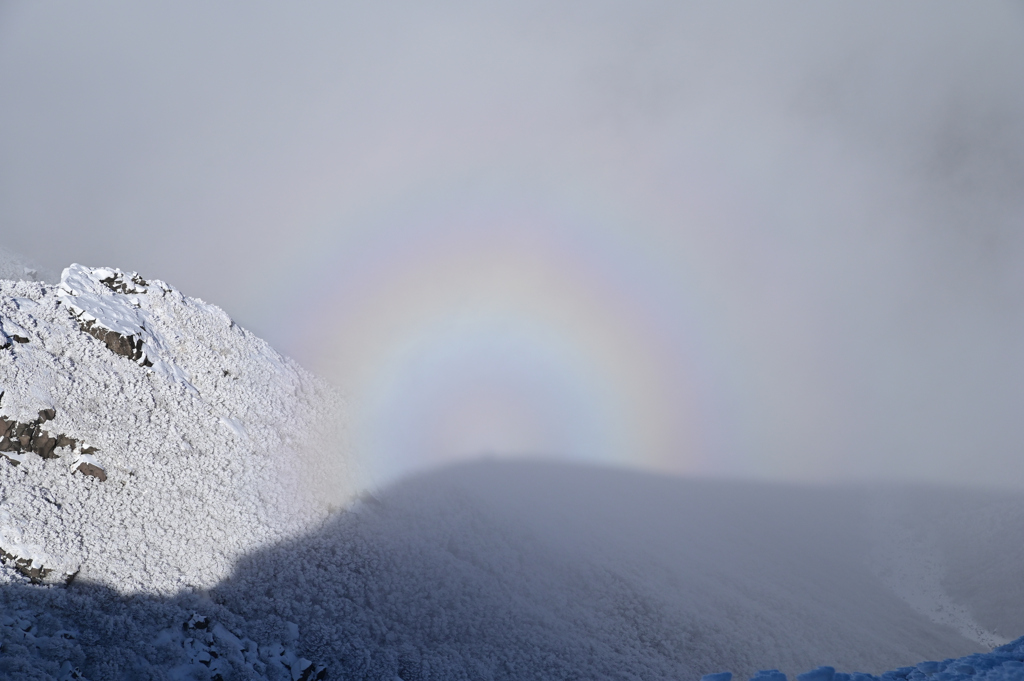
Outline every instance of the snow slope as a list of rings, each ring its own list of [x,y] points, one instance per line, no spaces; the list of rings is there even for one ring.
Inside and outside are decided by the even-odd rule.
[[[257,547],[311,527],[347,492],[340,399],[324,384],[238,326],[220,308],[183,295],[169,285],[112,269],[72,266],[64,271],[59,286],[27,281],[0,281],[0,417],[0,511],[0,550],[7,558],[3,579],[63,582],[73,578],[103,584],[122,592],[172,593],[180,589],[208,588],[228,575],[235,560]]]
[[[206,591],[126,598],[112,590],[75,580],[67,589],[23,585],[0,589],[0,612],[18,612],[19,622],[0,629],[0,640],[24,647],[12,661],[56,675],[69,648],[85,678],[207,678],[215,660],[224,678],[288,678],[282,658],[315,674],[321,664],[330,679],[692,679],[728,668],[744,679],[772,667],[792,676],[823,664],[849,672],[870,672],[979,653],[988,648],[916,610],[880,578],[872,558],[880,528],[870,513],[881,497],[906,499],[918,510],[913,489],[822,488],[673,479],[624,471],[532,462],[480,462],[422,475],[365,498],[312,531],[257,549],[238,561],[230,577]],[[886,511],[901,537],[927,531],[909,511]],[[1008,594],[1006,609],[1019,622],[1024,613],[1007,582],[996,580],[987,587]],[[990,538],[1002,546],[1021,534],[1023,516],[1019,515]],[[196,614],[222,626],[231,635],[192,631],[186,626]],[[952,490],[919,490],[921,498],[946,498],[952,514],[965,507]],[[952,681],[938,663],[912,680]],[[1015,678],[1010,658],[985,679]],[[947,571],[943,584],[948,595],[962,576]],[[56,650],[46,645],[63,631],[72,633]],[[827,668],[803,681],[829,681]],[[989,493],[963,494],[978,505]],[[958,601],[971,614],[977,602]]]
[[[875,672],[921,660],[980,651],[986,646],[912,608],[879,577],[870,559],[877,529],[867,513],[875,495],[871,490],[694,481],[578,466],[521,462],[462,464],[396,485],[338,517],[318,532],[246,556],[230,580],[215,590],[220,601],[246,618],[293,617],[308,634],[306,654],[356,678],[415,678],[474,679],[622,678],[627,672],[643,679],[696,678],[725,667],[745,676],[767,666],[793,673],[822,664]],[[259,586],[269,598],[246,598]]]

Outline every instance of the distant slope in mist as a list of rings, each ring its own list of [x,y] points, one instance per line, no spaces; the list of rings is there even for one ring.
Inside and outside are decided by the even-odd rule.
[[[1004,639],[1013,639],[1024,633],[1024,493],[1011,490],[937,489],[926,487],[896,489],[878,492],[876,510],[889,527],[892,536],[902,536],[903,558],[895,551],[884,552],[891,564],[907,565],[912,555],[917,565],[929,560],[941,568],[939,581],[952,602],[959,604],[979,626]]]
[[[308,655],[359,678],[622,678],[623,673],[645,679],[693,678],[726,668],[745,676],[767,667],[794,673],[826,663],[847,670],[872,671],[982,650],[986,647],[908,605],[879,576],[878,550],[893,518],[873,512],[885,491],[689,480],[581,466],[519,462],[486,462],[453,467],[407,480],[334,519],[319,532],[255,554],[241,561],[232,580],[214,590],[223,604],[248,618],[259,619],[279,613],[304,623]],[[265,599],[248,598],[257,589],[264,589]]]
[[[56,281],[57,277],[47,270],[40,268],[23,256],[0,247],[0,280],[19,280],[49,282]]]

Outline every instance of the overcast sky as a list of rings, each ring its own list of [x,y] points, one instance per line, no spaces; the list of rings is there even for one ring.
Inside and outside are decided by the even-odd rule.
[[[72,261],[139,271],[224,307],[236,320],[339,386],[351,398],[356,447],[376,481],[458,457],[527,453],[693,474],[810,480],[883,478],[1024,485],[1024,6],[1019,2],[784,3],[522,2],[492,3],[0,2],[0,230],[4,245],[56,273]]]

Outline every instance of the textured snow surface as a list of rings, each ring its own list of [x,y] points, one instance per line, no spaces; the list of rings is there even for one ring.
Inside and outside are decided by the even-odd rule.
[[[870,514],[878,496],[906,496],[907,491],[796,487],[681,480],[584,467],[494,462],[460,466],[417,477],[361,502],[317,532],[244,558],[230,581],[217,588],[218,597],[236,612],[256,619],[278,615],[298,620],[306,633],[307,655],[352,678],[415,678],[429,670],[431,678],[573,679],[586,678],[692,679],[724,667],[748,675],[770,665],[792,674],[824,663],[875,672],[929,658],[978,652],[986,646],[916,610],[880,578],[869,556],[889,527]],[[1024,518],[1019,508],[1011,536],[1019,536]],[[262,588],[268,599],[245,598]]]
[[[302,657],[295,651],[300,632],[295,623],[281,622],[260,626],[243,623],[224,609],[195,597],[181,597],[170,603],[151,597],[137,596],[129,601],[93,584],[75,592],[37,587],[9,587],[2,594],[0,617],[0,678],[6,680],[82,680],[133,679],[177,681],[219,679],[262,679],[270,681],[318,681],[326,678],[326,668]],[[236,633],[243,625],[263,637],[260,642]]]
[[[45,459],[26,450],[0,461],[0,550],[62,574],[128,592],[164,593],[208,587],[226,577],[236,559],[259,546],[314,526],[345,493],[341,401],[326,385],[237,325],[219,308],[185,296],[160,281],[133,284],[132,275],[110,269],[70,266],[58,287],[26,281],[0,281],[0,325],[21,329],[28,339],[0,350],[0,415],[19,422],[38,420],[40,410],[52,409],[56,415],[43,426],[51,438],[62,434],[77,444],[55,449],[56,458]],[[118,354],[81,328],[84,319],[121,334],[138,336],[151,368]],[[101,468],[107,480],[82,474],[84,464]],[[127,282],[120,292],[102,283]]]

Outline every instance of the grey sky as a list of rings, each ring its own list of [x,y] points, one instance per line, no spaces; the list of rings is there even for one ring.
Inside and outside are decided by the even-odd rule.
[[[431,220],[491,200],[524,211],[568,196],[614,224],[615,237],[661,259],[651,270],[692,272],[693,290],[642,281],[625,298],[660,307],[673,330],[684,300],[699,298],[722,366],[709,370],[722,404],[706,428],[704,463],[683,471],[794,478],[901,477],[1024,485],[1024,78],[1024,7],[1018,2],[919,2],[682,4],[673,2],[339,3],[6,3],[0,4],[0,227],[5,246],[56,272],[72,261],[138,270],[221,305],[241,323],[361,398],[357,354],[334,361],[295,332],[294,287],[323,285],[337,268],[339,286],[372,285],[346,274],[379,245],[382,223],[396,241],[430,231]],[[457,238],[439,226],[437,243]]]

